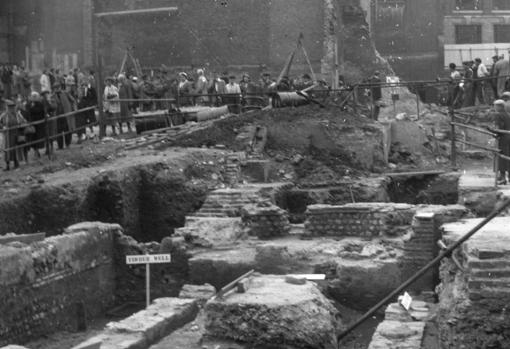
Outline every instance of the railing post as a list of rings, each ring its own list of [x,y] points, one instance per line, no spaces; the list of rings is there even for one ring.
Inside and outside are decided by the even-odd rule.
[[[456,170],[457,166],[456,155],[456,131],[454,121],[455,123],[455,116],[453,106],[449,106],[449,113],[451,117],[451,163],[452,169]]]
[[[49,130],[48,113],[46,106],[46,104],[43,104],[44,108],[43,106],[45,121],[45,147],[47,156],[50,161],[51,159],[51,151],[49,134]]]

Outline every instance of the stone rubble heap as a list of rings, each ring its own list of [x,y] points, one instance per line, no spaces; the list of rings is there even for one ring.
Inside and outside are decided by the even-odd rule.
[[[255,205],[251,205],[245,206],[242,210],[242,218],[243,224],[249,235],[256,236],[261,239],[264,239],[287,235],[291,228],[289,221],[287,212],[279,207],[268,202],[262,202]]]

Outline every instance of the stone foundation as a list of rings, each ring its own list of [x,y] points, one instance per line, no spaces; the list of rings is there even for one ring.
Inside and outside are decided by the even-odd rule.
[[[420,349],[424,348],[423,343],[427,321],[431,319],[433,312],[430,305],[424,302],[413,301],[411,305],[410,311],[406,311],[400,304],[396,303],[390,304],[385,311],[385,319],[377,328],[368,349],[394,349],[392,348]]]
[[[353,236],[372,237],[386,235],[397,235],[400,227],[409,225],[416,210],[415,206],[404,204],[382,203],[361,203],[357,204],[348,204],[340,206],[324,205],[316,205],[308,206],[306,213],[305,229],[307,234],[313,236]]]
[[[0,324],[0,345],[6,345],[13,342],[23,342],[62,329],[74,331],[78,325],[77,314],[79,310],[85,308],[88,316],[94,317],[102,313],[114,303],[115,293],[114,242],[116,233],[121,233],[122,229],[117,224],[85,223],[70,227],[67,234],[50,238],[28,245],[16,242],[0,247],[0,313],[2,314]]]
[[[287,346],[297,348],[337,349],[335,333],[339,330],[336,309],[311,281],[298,285],[285,282],[284,276],[261,275],[248,279],[246,293],[230,293],[222,299],[215,299],[208,302],[205,307],[207,335],[216,338],[223,338],[257,345],[261,347],[282,348]]]

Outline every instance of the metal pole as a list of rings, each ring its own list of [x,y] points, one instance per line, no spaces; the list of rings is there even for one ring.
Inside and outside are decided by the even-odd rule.
[[[449,111],[451,118],[451,164],[453,169],[456,169],[457,165],[456,158],[456,131],[454,121],[455,123],[455,115],[454,111],[453,106],[449,106]]]
[[[150,265],[148,262],[146,265],[146,306],[149,307],[150,303]]]
[[[373,316],[375,312],[389,301],[399,294],[423,275],[432,267],[439,263],[443,258],[447,257],[458,247],[474,235],[478,231],[494,218],[510,206],[510,199],[507,199],[499,208],[495,210],[487,217],[462,237],[432,260],[409,279],[373,307],[357,321],[346,329],[345,331],[338,335],[337,340],[339,341],[352,331],[369,318]]]

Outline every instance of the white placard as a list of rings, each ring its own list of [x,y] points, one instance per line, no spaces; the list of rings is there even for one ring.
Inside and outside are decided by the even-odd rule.
[[[410,308],[412,303],[412,298],[406,291],[403,296],[399,296],[398,300],[401,305],[402,305],[408,312]]]
[[[171,261],[171,255],[169,254],[160,254],[156,255],[134,255],[126,256],[126,263],[129,264],[151,264],[170,263]]]

